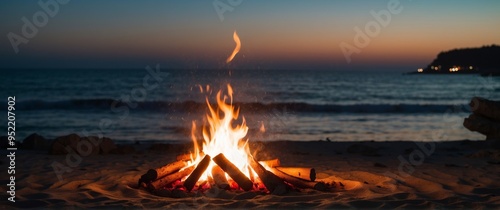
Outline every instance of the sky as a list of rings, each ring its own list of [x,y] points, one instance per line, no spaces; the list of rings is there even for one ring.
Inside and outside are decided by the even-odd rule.
[[[236,69],[357,69],[396,69],[406,71],[425,66],[433,60],[439,52],[457,48],[476,47],[500,43],[500,1],[492,0],[467,1],[397,0],[346,1],[330,0],[305,1],[225,0],[188,1],[144,0],[140,1],[124,0],[109,0],[105,1],[91,0],[58,0],[23,1],[8,0],[0,2],[0,31],[3,35],[0,42],[0,68],[140,68],[158,63],[170,68],[226,68],[225,61],[234,48],[233,31],[237,31],[242,43],[241,51],[230,65]],[[372,13],[390,15],[390,17],[381,15],[382,21],[374,17]],[[36,29],[36,33],[29,30],[32,23]],[[39,6],[45,3],[50,7]]]

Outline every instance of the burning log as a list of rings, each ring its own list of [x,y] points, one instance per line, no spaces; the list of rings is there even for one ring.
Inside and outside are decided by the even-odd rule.
[[[181,179],[186,176],[190,174],[194,170],[195,166],[191,166],[175,173],[165,176],[155,181],[151,182],[147,184],[147,188],[151,191],[155,191],[174,182],[175,181]]]
[[[253,188],[253,184],[251,180],[246,177],[236,166],[232,163],[221,153],[213,158],[213,161],[233,179],[243,190],[248,191],[252,189]]]
[[[261,165],[265,165],[269,167],[275,167],[280,166],[280,162],[278,158],[270,160],[258,161]]]
[[[470,104],[469,104],[473,112],[473,113],[481,115],[494,120],[500,121],[500,102],[498,101],[493,101],[486,99],[478,97],[474,97],[473,99],[472,97]]]
[[[186,161],[191,160],[191,155],[193,154],[180,154],[182,155],[178,155],[176,158],[177,161]]]
[[[316,177],[316,173],[314,168],[296,167],[275,167],[282,172],[295,177],[310,181],[315,181]]]
[[[189,153],[185,153],[187,154],[182,154],[177,156],[176,159],[178,161],[187,161],[191,160],[191,156],[193,156],[193,154]],[[201,152],[200,151],[199,156],[204,156],[204,154],[205,153]]]
[[[249,179],[254,183],[255,182],[255,178],[253,174],[254,173],[249,173]],[[251,171],[251,166],[247,166],[247,170]]]
[[[146,174],[142,175],[140,180],[138,181],[140,186],[141,182],[148,183],[162,177],[177,171],[187,166],[187,162],[183,160],[179,160],[179,161],[174,162],[161,167],[156,169],[151,169],[146,172]]]
[[[230,189],[230,186],[226,178],[225,173],[219,166],[214,166],[212,170],[212,177],[216,185],[217,186],[222,189]]]
[[[250,165],[257,174],[262,182],[271,193],[276,195],[280,195],[286,193],[287,189],[287,187],[283,180],[274,174],[265,169],[263,166],[252,157],[249,156],[249,163]]]
[[[186,186],[187,191],[191,191],[195,185],[198,181],[201,176],[206,170],[210,163],[211,159],[212,158],[208,155],[205,155],[205,156],[198,164],[194,170],[185,181],[184,184],[185,188]]]
[[[296,187],[303,188],[310,188],[315,189],[321,191],[325,191],[326,187],[325,183],[321,182],[308,181],[286,174],[275,168],[270,168],[271,172],[282,179]]]

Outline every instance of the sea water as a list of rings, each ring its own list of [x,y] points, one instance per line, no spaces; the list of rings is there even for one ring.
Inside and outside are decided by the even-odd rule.
[[[116,140],[127,141],[189,142],[193,120],[199,127],[206,123],[206,98],[213,103],[219,89],[226,93],[228,83],[234,90],[233,103],[240,108],[240,118],[234,124],[240,123],[243,116],[249,128],[248,139],[261,141],[286,140],[314,141],[319,140],[342,141],[387,141],[410,140],[415,141],[482,140],[484,136],[467,130],[462,125],[463,119],[470,114],[469,101],[474,95],[500,101],[500,78],[484,77],[477,75],[407,75],[400,72],[387,72],[376,69],[364,71],[276,70],[230,70],[226,69],[208,70],[160,70],[167,73],[159,81],[153,79],[148,82],[155,85],[144,89],[144,78],[150,73],[143,69],[37,69],[13,70],[5,69],[0,71],[1,85],[0,96],[5,98],[5,103],[0,105],[1,110],[6,110],[6,100],[8,96],[16,96],[16,134],[20,140],[34,132],[49,138],[75,133],[80,135],[101,134]],[[6,127],[6,116],[0,122]]]

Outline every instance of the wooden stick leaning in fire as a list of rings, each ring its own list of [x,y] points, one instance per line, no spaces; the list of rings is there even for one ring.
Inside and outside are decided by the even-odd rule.
[[[253,188],[253,184],[251,180],[246,177],[236,166],[232,163],[221,153],[213,158],[212,160],[234,180],[239,186],[241,188],[246,191],[248,191],[252,189]]]
[[[261,161],[257,161],[262,165],[266,165],[266,166],[279,169],[280,171],[292,176],[294,176],[298,178],[301,178],[306,180],[315,181],[316,177],[316,173],[314,168],[300,167],[282,167],[279,159],[274,159]]]
[[[255,178],[253,174],[254,173],[249,173],[249,179],[253,182],[251,183],[255,183]],[[248,165],[247,168],[247,170],[251,171],[252,170],[250,165]]]
[[[309,181],[298,178],[295,177],[282,172],[279,170],[275,168],[270,168],[270,171],[287,182],[291,184],[296,187],[303,188],[310,188],[322,191],[326,191],[326,187],[325,183],[321,182],[317,182]]]
[[[265,165],[271,167],[276,167],[280,166],[280,160],[276,158],[276,159],[269,160],[259,161],[258,161],[261,165]]]
[[[225,173],[219,166],[214,166],[212,170],[212,177],[215,183],[215,185],[221,189],[226,189],[226,190],[230,189],[230,186],[226,178]]]
[[[212,158],[208,155],[205,155],[204,157],[198,164],[194,170],[185,181],[184,184],[185,188],[186,186],[187,191],[191,191],[195,185],[198,181],[201,176],[206,170],[210,163],[211,159]]]
[[[195,165],[188,167],[175,173],[170,174],[159,179],[155,181],[151,182],[147,184],[147,188],[151,191],[155,191],[174,182],[174,181],[179,180],[193,172]]]
[[[252,157],[250,156],[248,157],[249,163],[252,168],[257,174],[260,179],[266,187],[272,194],[279,195],[283,194],[287,192],[287,186],[282,179],[267,170],[257,161]]]
[[[139,181],[139,185],[142,183],[140,182],[147,183],[154,181],[162,177],[177,171],[187,166],[188,164],[187,162],[183,160],[179,160],[179,161],[174,162],[161,167],[156,169],[151,169],[146,172],[146,174],[142,175]]]
[[[298,167],[275,167],[282,172],[295,177],[310,181],[315,181],[316,177],[316,173],[314,168]]]

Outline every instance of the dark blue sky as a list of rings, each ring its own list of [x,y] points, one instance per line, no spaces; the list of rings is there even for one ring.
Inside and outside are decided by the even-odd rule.
[[[65,4],[58,4],[58,9],[40,28],[32,38],[23,36],[24,16],[31,22],[44,11],[37,1],[0,1],[1,33],[5,35],[0,42],[1,68],[44,68],[48,67],[105,68],[140,68],[158,63],[175,68],[220,68],[235,46],[231,35],[235,29],[241,37],[242,48],[232,65],[236,68],[309,68],[332,69],[386,67],[399,68],[403,70],[413,69],[429,63],[440,51],[465,47],[476,47],[492,44],[500,44],[500,1],[459,1],[403,0],[397,1],[385,0],[363,1],[256,1],[242,0],[240,4],[232,5],[227,0],[205,1],[147,1],[113,0],[103,1],[91,0],[79,1],[73,0]],[[400,12],[393,15],[384,27],[378,22],[380,28],[369,37],[369,43],[361,47],[356,45],[356,27],[365,32],[367,24],[376,20],[370,12],[389,11],[388,4],[396,5]],[[342,43],[358,48],[358,52],[350,54],[348,63],[342,47]],[[26,39],[13,48],[12,41],[13,34]],[[213,3],[228,11],[219,15]],[[55,0],[42,0],[39,2],[58,2]]]

